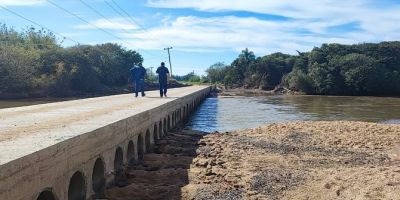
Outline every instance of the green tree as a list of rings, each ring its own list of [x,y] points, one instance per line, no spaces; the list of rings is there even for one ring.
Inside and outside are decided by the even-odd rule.
[[[210,81],[212,83],[219,83],[223,82],[225,74],[227,71],[227,67],[224,63],[220,62],[219,62],[212,65],[207,69],[206,68],[207,77]]]
[[[253,63],[256,59],[254,53],[246,48],[245,50],[242,50],[241,54],[239,54],[238,58],[233,61],[231,65],[233,67],[232,71],[231,69],[232,77],[236,77],[236,78],[239,83],[237,84],[242,84],[245,78],[247,70],[251,63]]]
[[[350,89],[350,94],[357,95],[375,95],[380,93],[380,88],[385,85],[387,79],[385,70],[379,63],[379,62],[370,57],[366,56],[367,55],[353,53],[345,56],[341,59],[339,64],[342,68],[342,72],[346,86]]]

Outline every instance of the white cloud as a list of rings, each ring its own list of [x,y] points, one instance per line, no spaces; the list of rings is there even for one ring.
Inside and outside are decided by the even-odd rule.
[[[93,21],[89,22],[94,25],[86,24],[77,25],[73,28],[80,29],[93,29],[100,28],[104,29],[121,30],[134,30],[138,28],[135,24],[129,22],[129,20],[124,18],[110,18],[108,19],[100,19]]]
[[[218,12],[219,11],[245,11],[257,13],[277,15],[294,18],[303,18],[301,19],[310,18],[347,18],[349,15],[356,16],[368,10],[368,11],[379,10],[375,5],[380,3],[374,0],[356,0],[348,1],[326,0],[295,0],[297,1],[289,0],[281,0],[277,1],[269,0],[217,0],[219,1],[211,0],[148,0],[147,4],[151,7],[170,8],[191,8],[204,11]],[[382,3],[386,0],[380,2]]]
[[[140,32],[129,34],[120,34],[130,42],[127,45],[137,48],[146,49],[161,49],[167,45],[171,45],[175,48],[183,51],[198,52],[235,51],[239,51],[247,47],[259,54],[271,53],[279,51],[287,53],[294,53],[298,50],[303,51],[309,50],[314,46],[318,46],[322,43],[328,42],[351,43],[358,43],[357,32],[353,32],[339,36],[331,35],[325,31],[327,26],[340,24],[340,22],[318,23],[310,23],[306,20],[299,20],[277,21],[263,20],[252,17],[241,17],[231,16],[206,18],[191,16],[185,16],[172,19],[167,23],[155,28],[151,29],[144,33]],[[300,28],[311,32],[304,34],[299,34]],[[367,33],[364,38],[372,38]]]
[[[292,53],[296,50],[309,50],[314,46],[318,46],[323,43],[347,43],[376,42],[384,40],[400,40],[400,27],[398,23],[400,19],[400,4],[383,4],[391,2],[387,1],[359,0],[348,1],[326,0],[282,0],[276,1],[268,0],[162,0],[148,0],[148,6],[163,8],[190,8],[198,10],[211,12],[232,11],[244,11],[286,17],[288,20],[264,20],[255,18],[232,16],[205,18],[192,16],[183,16],[172,19],[168,19],[168,23],[164,20],[163,24],[151,30],[149,34],[131,34],[130,36],[142,38],[141,42],[133,39],[132,42],[145,48],[161,48],[156,42],[148,39],[148,35],[156,38],[160,38],[164,41],[171,41],[174,45],[183,49],[218,50],[230,49],[239,50],[246,47],[265,52],[274,52],[279,51]],[[333,32],[330,28],[347,24],[357,25],[356,29],[344,29],[339,32]]]
[[[0,0],[0,6],[26,6],[37,5],[42,4],[46,2],[46,0]]]

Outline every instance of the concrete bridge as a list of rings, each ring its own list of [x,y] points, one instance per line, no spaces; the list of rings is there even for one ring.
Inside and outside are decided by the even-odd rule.
[[[102,193],[105,187],[111,185],[120,172],[130,163],[134,163],[150,150],[154,141],[163,137],[168,130],[186,121],[194,109],[210,93],[210,87],[197,86],[171,89],[168,98],[160,98],[158,91],[147,92],[147,96],[143,98],[134,98],[132,94],[110,96],[46,104],[0,110],[0,200],[85,200],[98,193]]]

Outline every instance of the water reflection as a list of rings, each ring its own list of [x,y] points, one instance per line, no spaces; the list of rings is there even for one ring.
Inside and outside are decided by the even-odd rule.
[[[211,131],[219,130],[217,118],[217,114],[218,110],[217,111],[218,103],[221,103],[220,102],[218,98],[207,98],[201,105],[199,108],[193,115],[188,123],[191,128],[195,130],[200,130],[208,132],[213,132]]]
[[[263,124],[302,120],[349,120],[388,123],[400,123],[400,98],[374,97],[347,97],[325,96],[289,96],[283,95],[281,96],[249,97],[221,98],[210,98],[206,100],[192,117],[188,125],[192,129],[210,132],[213,131],[228,131],[256,127]]]

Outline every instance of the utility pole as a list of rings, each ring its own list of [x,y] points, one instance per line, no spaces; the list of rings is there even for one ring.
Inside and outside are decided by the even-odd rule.
[[[150,70],[150,73],[147,74],[148,78],[151,83],[153,82],[154,75],[153,74],[153,70],[152,72],[153,67],[149,67],[148,69]]]
[[[172,49],[172,47],[168,47],[163,49],[168,51],[169,62],[170,68],[170,77],[172,77],[172,68],[170,54],[170,49]]]

